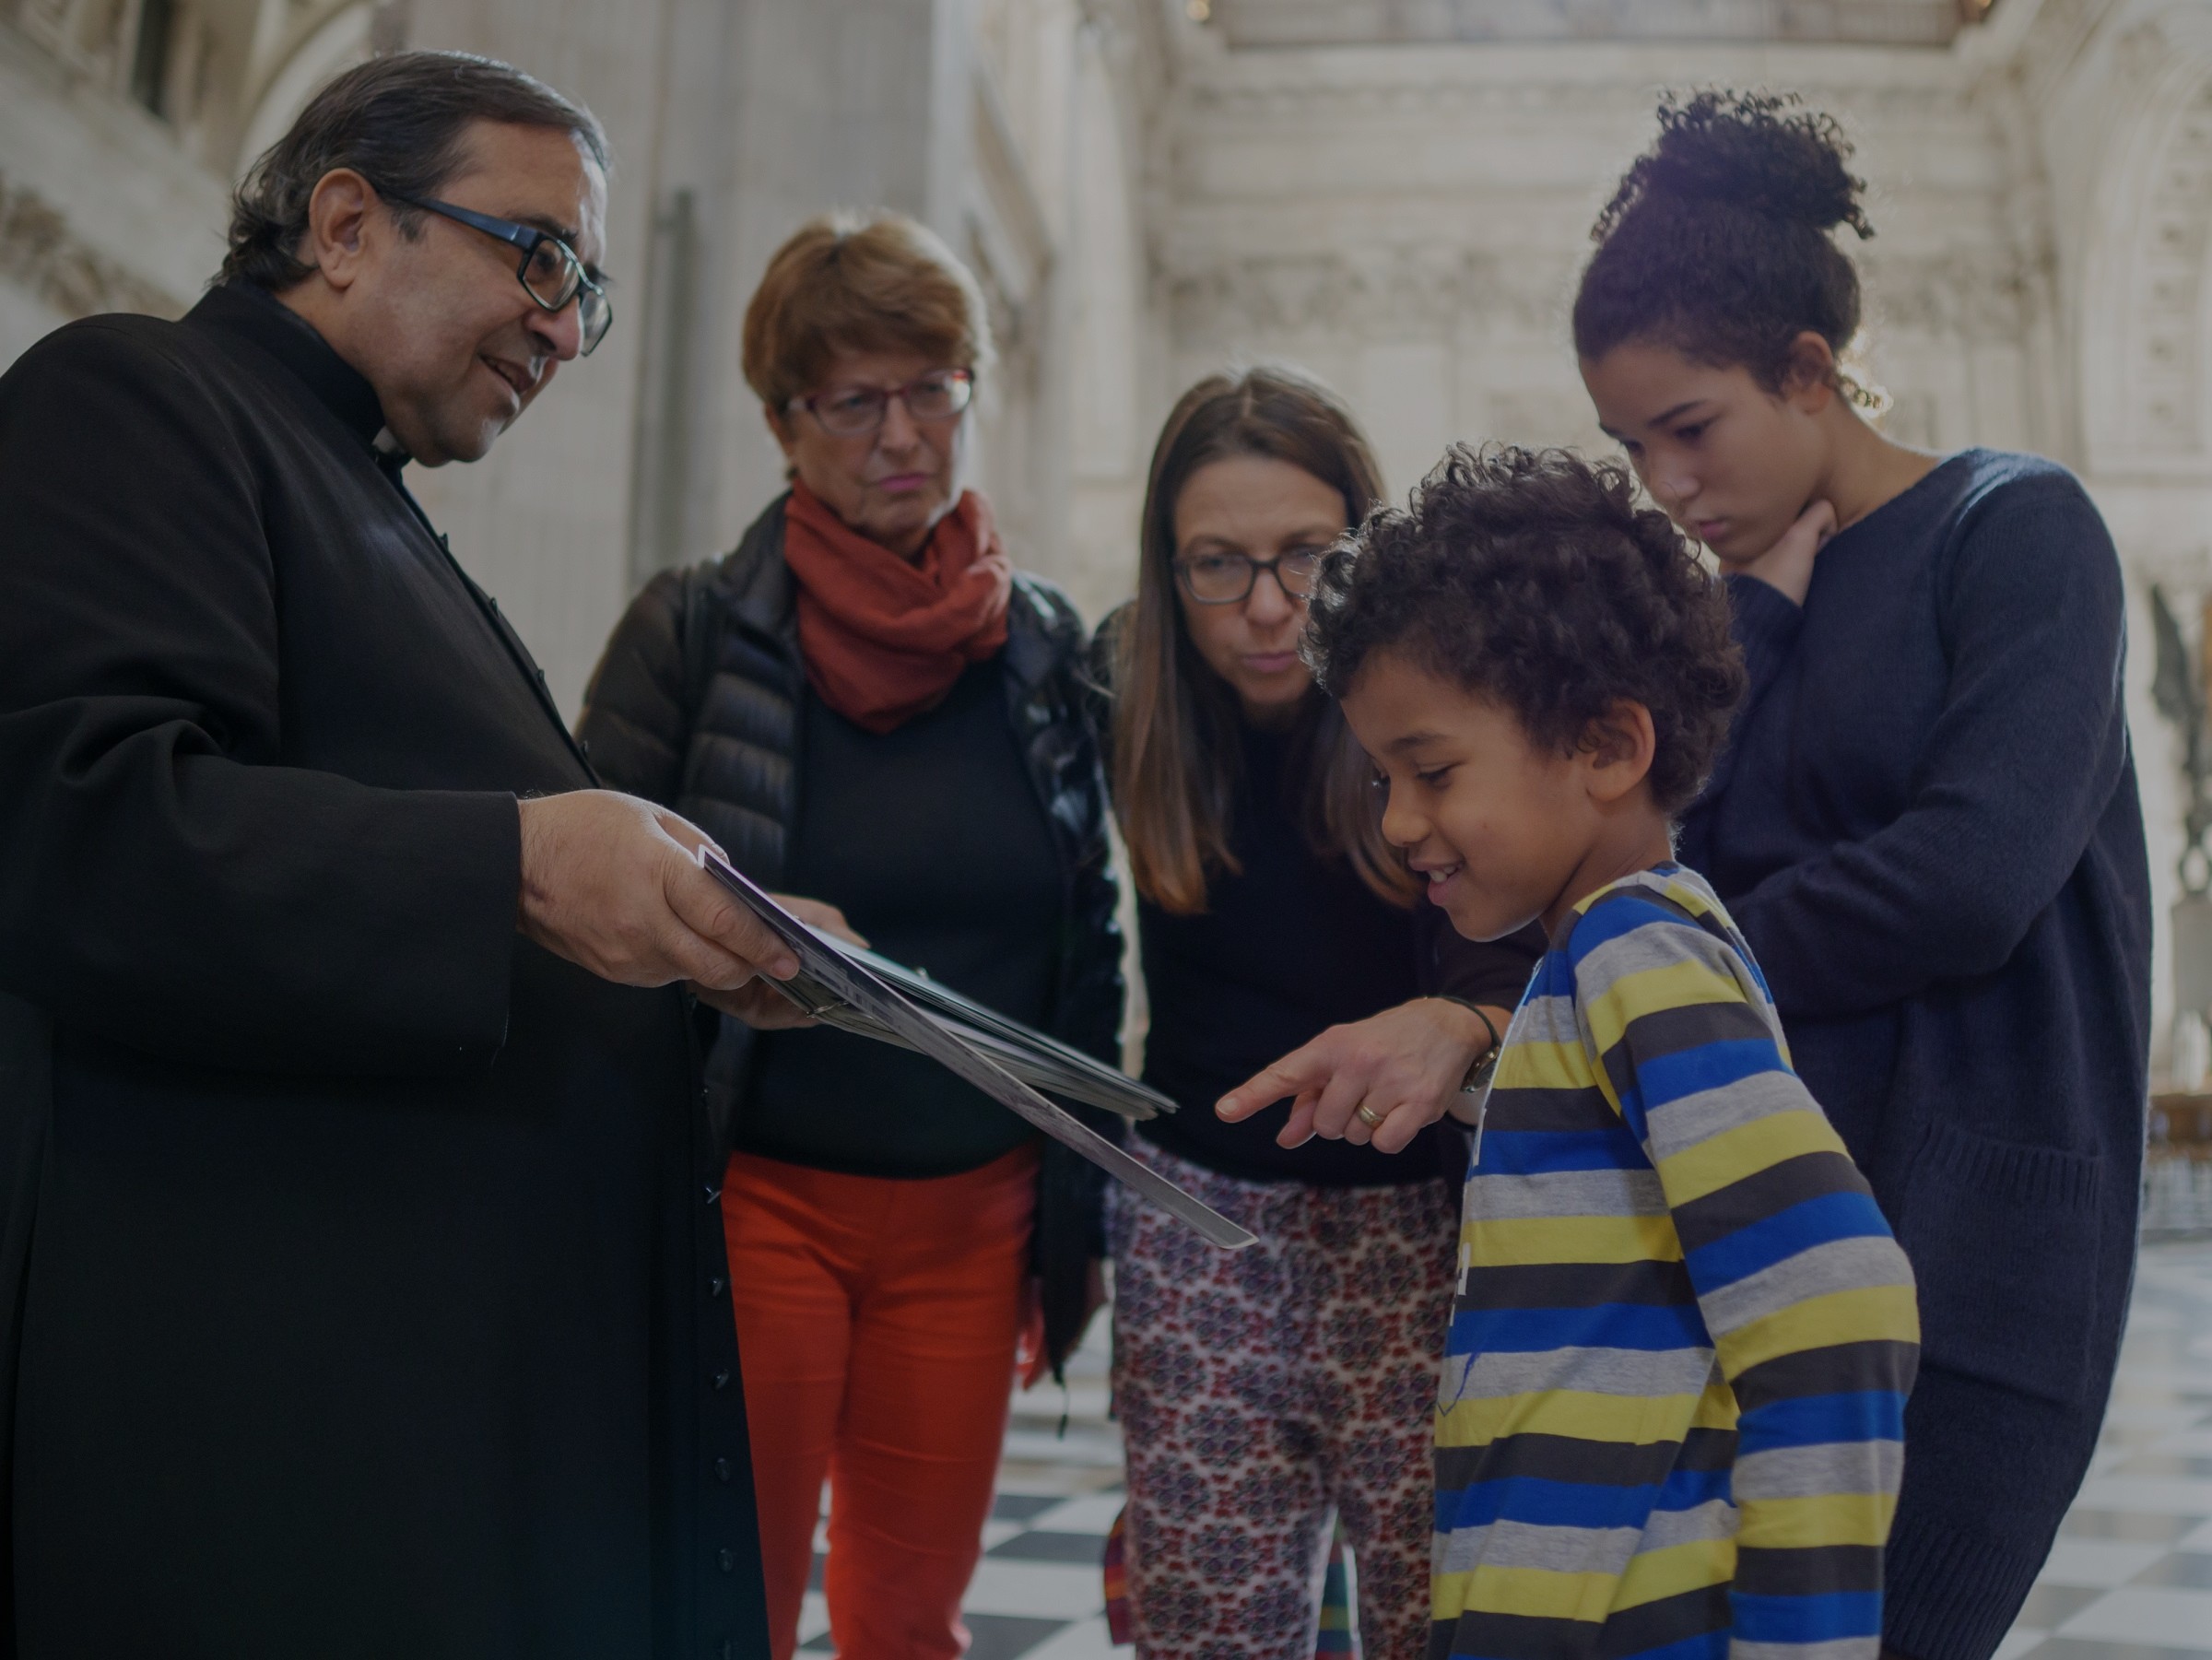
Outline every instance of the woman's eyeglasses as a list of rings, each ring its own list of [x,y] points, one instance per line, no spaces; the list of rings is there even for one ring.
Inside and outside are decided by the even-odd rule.
[[[1311,596],[1324,549],[1301,549],[1260,561],[1241,554],[1208,553],[1174,559],[1174,571],[1187,595],[1197,604],[1222,605],[1242,602],[1251,595],[1262,571],[1272,574],[1286,596],[1296,601]]]
[[[854,385],[831,389],[808,396],[792,398],[786,408],[808,410],[826,431],[838,436],[858,436],[875,433],[882,425],[891,398],[901,399],[911,418],[919,423],[951,419],[968,409],[973,395],[973,373],[966,369],[936,370],[898,387],[879,388]]]
[[[604,286],[588,274],[579,257],[561,239],[544,230],[438,201],[387,194],[388,200],[439,215],[512,244],[522,252],[516,276],[524,288],[545,312],[559,312],[572,300],[578,301],[582,355],[589,355],[611,327],[612,311]]]

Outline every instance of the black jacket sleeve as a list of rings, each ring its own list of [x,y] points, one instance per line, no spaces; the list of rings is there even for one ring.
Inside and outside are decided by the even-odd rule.
[[[691,712],[687,705],[684,630],[688,573],[671,571],[656,574],[626,609],[589,681],[576,731],[597,774],[607,786],[672,807],[681,788]]]
[[[1061,1040],[1108,1064],[1119,1066],[1125,990],[1123,962],[1124,936],[1117,918],[1119,885],[1112,866],[1110,848],[1101,825],[1095,845],[1074,877],[1073,936],[1069,948],[1070,970],[1057,1024]]]
[[[1111,1065],[1119,1065],[1125,988],[1123,968],[1124,935],[1118,921],[1119,886],[1113,870],[1108,806],[1094,703],[1085,683],[1086,634],[1079,617],[1065,596],[1041,583],[1030,585],[1053,651],[1050,700],[1057,716],[1037,739],[1052,746],[1049,770],[1057,780],[1051,803],[1057,833],[1074,855],[1053,1035]],[[1088,1264],[1106,1254],[1103,1223],[1104,1172],[1063,1146],[1047,1144],[1041,1171],[1033,1259],[1039,1276],[1046,1355],[1056,1377],[1083,1333]],[[1119,1143],[1126,1126],[1115,1114],[1070,1103],[1070,1110],[1092,1128]]]
[[[189,367],[143,331],[96,321],[50,336],[0,383],[0,986],[76,1026],[162,1055],[258,1070],[467,1076],[488,1066],[505,1039],[521,870],[518,806],[509,794],[393,791],[284,764],[277,561],[262,523],[256,463],[230,412]]]
[[[1050,697],[1054,714],[1051,726],[1035,740],[1051,746],[1045,770],[1054,778],[1051,805],[1056,833],[1073,856],[1061,981],[1053,1023],[1053,1035],[1102,1061],[1118,1066],[1126,988],[1123,970],[1124,935],[1118,918],[1120,890],[1112,862],[1108,797],[1101,759],[1097,703],[1088,688],[1086,630],[1070,602],[1055,590],[1030,578],[1028,583],[1053,653]]]
[[[1510,1011],[1517,1006],[1546,948],[1546,936],[1537,923],[1500,940],[1483,942],[1467,940],[1455,932],[1446,913],[1425,898],[1416,897],[1414,928],[1418,955],[1416,983],[1422,995],[1443,995]]]

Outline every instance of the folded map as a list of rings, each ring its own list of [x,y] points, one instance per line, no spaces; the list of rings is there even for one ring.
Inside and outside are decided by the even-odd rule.
[[[799,957],[800,971],[791,980],[768,982],[804,1012],[830,1025],[924,1054],[1155,1203],[1222,1249],[1241,1249],[1256,1242],[1254,1236],[1141,1162],[1039,1092],[1042,1089],[1137,1120],[1175,1109],[1169,1099],[1059,1042],[958,995],[921,974],[818,933],[794,916],[711,848],[700,848],[700,865],[755,914]]]

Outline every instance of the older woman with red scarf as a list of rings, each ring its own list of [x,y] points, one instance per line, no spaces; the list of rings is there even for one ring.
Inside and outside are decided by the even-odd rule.
[[[800,230],[772,259],[745,319],[744,371],[787,459],[791,484],[723,560],[653,579],[620,623],[589,690],[581,731],[606,782],[670,806],[711,834],[755,879],[834,907],[878,950],[1102,1058],[1115,1057],[1123,993],[1099,754],[1078,677],[1086,633],[1064,595],[1013,568],[983,497],[960,486],[976,379],[988,369],[987,321],[973,278],[933,235],[909,219],[822,218]],[[966,1645],[959,1611],[988,1513],[1018,1348],[1030,1382],[1072,1349],[1097,1300],[1101,1241],[1098,1173],[964,1084],[921,1058],[823,1027],[763,1032],[724,1021],[708,1070],[731,1150],[721,1202],[745,1369],[772,1642],[779,1660],[793,1653],[824,1478],[833,1494],[824,1584],[838,1650],[879,1657],[959,1655]]]

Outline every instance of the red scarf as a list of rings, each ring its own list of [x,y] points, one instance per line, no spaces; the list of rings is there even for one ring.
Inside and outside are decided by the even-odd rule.
[[[786,509],[783,555],[798,584],[797,615],[801,649],[810,684],[829,707],[872,733],[885,734],[942,702],[967,665],[991,657],[1006,643],[1012,570],[985,500],[971,489],[940,520],[912,563],[847,526],[802,484],[794,482]]]

